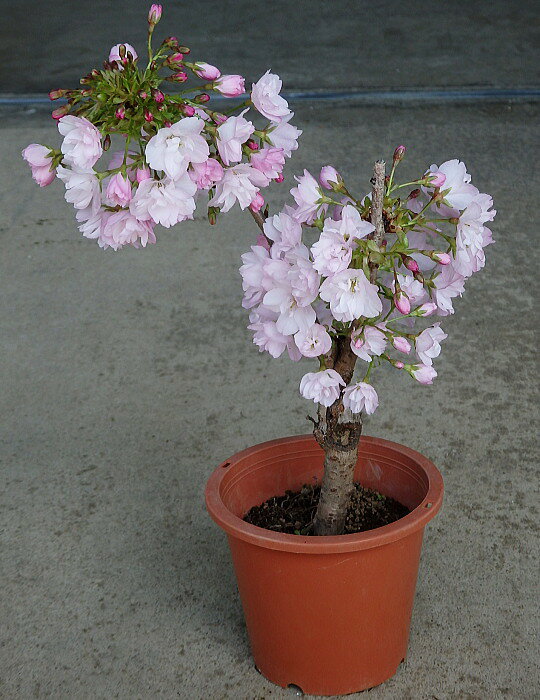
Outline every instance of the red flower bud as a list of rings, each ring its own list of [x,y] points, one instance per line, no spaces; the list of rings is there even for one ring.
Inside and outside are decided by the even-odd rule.
[[[152,122],[154,118],[152,112],[151,112],[147,109],[145,109],[144,112],[144,119],[148,122]]]
[[[171,78],[174,82],[183,83],[188,79],[188,77],[187,73],[183,71],[178,71],[180,72],[174,73],[171,77]]]
[[[152,4],[148,16],[148,23],[151,25],[156,25],[160,21],[162,14],[162,6],[158,4]]]
[[[59,89],[55,90],[51,90],[49,93],[49,99],[52,101],[58,99],[62,97],[66,94],[67,91],[63,89]]]
[[[178,106],[181,112],[186,116],[190,117],[195,115],[195,109],[193,106],[186,104],[180,104]]]
[[[115,115],[117,119],[122,120],[125,118],[125,110],[124,106],[120,105],[115,111]]]
[[[396,164],[400,162],[404,157],[406,151],[406,147],[403,145],[399,145],[395,150],[393,156],[393,160],[394,164]]]
[[[163,93],[159,90],[155,89],[152,90],[152,95],[156,103],[160,104],[164,102],[165,97]]]
[[[248,140],[246,144],[250,150],[255,151],[256,151],[259,149],[259,145],[254,141],[250,139],[251,140]]]
[[[199,103],[205,103],[209,101],[210,100],[210,96],[206,93],[202,93],[196,96],[195,95],[194,101],[198,102]]]

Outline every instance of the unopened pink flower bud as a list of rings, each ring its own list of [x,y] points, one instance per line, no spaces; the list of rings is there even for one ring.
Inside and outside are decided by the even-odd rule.
[[[410,353],[411,349],[411,345],[407,339],[403,337],[399,336],[395,336],[392,341],[394,347],[401,352],[406,354]]]
[[[432,259],[444,266],[449,264],[450,263],[452,259],[450,255],[446,253],[440,252],[434,252],[432,255]]]
[[[403,256],[403,261],[406,268],[412,272],[415,273],[419,272],[419,266],[417,262],[412,257],[408,256]]]
[[[115,114],[116,118],[120,120],[123,120],[125,117],[125,108],[122,106],[120,106],[116,109]]]
[[[415,314],[422,316],[429,316],[433,314],[438,309],[437,305],[433,302],[427,302],[418,307]]]
[[[235,97],[241,95],[244,91],[244,78],[239,75],[223,75],[214,82],[214,89],[218,91],[223,95],[227,97]]]
[[[165,97],[163,93],[159,90],[155,89],[153,90],[152,91],[152,96],[156,103],[160,104],[164,102]]]
[[[139,96],[142,100],[146,100],[148,96],[147,92],[145,91],[140,91],[138,94]]]
[[[393,160],[394,164],[396,164],[400,162],[404,157],[406,151],[406,147],[403,145],[399,145],[395,150],[393,156]]]
[[[151,25],[155,25],[160,21],[162,14],[162,6],[159,4],[152,4],[149,11],[148,18],[148,23]]]
[[[173,67],[173,66],[180,67],[184,58],[184,54],[180,53],[181,52],[177,52],[173,54],[172,54],[167,58],[166,62],[168,66]]]
[[[273,180],[277,183],[280,183],[284,181],[284,177],[283,173],[279,173],[278,176]]]
[[[149,168],[147,167],[141,167],[136,170],[136,179],[138,183],[140,183],[146,180],[151,178],[151,173]]]
[[[62,97],[66,94],[67,91],[63,89],[58,89],[56,90],[51,90],[48,94],[51,101],[58,99]]]
[[[58,120],[65,116],[69,110],[69,109],[68,105],[62,105],[64,106],[58,108],[54,110],[53,111],[51,115],[53,119]]]
[[[446,180],[446,176],[443,172],[439,171],[435,171],[427,174],[426,178],[430,187],[440,188],[444,184]]]
[[[164,127],[168,128],[172,126],[172,122],[168,120],[167,119],[164,123]]]
[[[180,104],[179,107],[180,111],[186,116],[190,117],[195,115],[195,109],[193,106],[186,104]]]
[[[340,175],[334,167],[330,165],[322,167],[320,172],[319,179],[320,184],[327,190],[332,190],[334,189],[333,185],[338,185],[343,181]]]
[[[220,113],[214,113],[213,118],[214,122],[219,125],[223,124],[224,123],[228,120],[228,116]]]
[[[144,112],[144,119],[148,122],[152,122],[154,118],[152,112],[151,112],[147,109],[145,109]]]
[[[203,62],[197,62],[194,66],[193,71],[196,75],[205,80],[213,81],[217,79],[221,76],[221,71],[216,67],[210,64]]]
[[[210,96],[206,93],[200,93],[194,97],[194,101],[198,102],[199,103],[205,103],[209,101],[210,100]]]
[[[408,198],[410,199],[414,199],[418,197],[421,193],[421,190],[417,188],[417,189],[412,190]]]
[[[405,293],[400,290],[394,294],[394,302],[396,307],[401,314],[406,315],[410,313],[411,307],[410,302],[408,298]]]
[[[398,369],[403,369],[404,367],[404,363],[401,361],[397,361],[394,363],[394,367],[395,367]]]
[[[257,212],[261,210],[264,205],[264,200],[263,196],[259,193],[257,193],[255,197],[249,206],[252,211]]]
[[[250,150],[255,151],[256,151],[259,149],[259,145],[253,140],[249,139],[246,144]]]
[[[171,76],[171,78],[174,82],[183,83],[187,81],[188,77],[187,73],[184,71],[180,71],[175,73]]]

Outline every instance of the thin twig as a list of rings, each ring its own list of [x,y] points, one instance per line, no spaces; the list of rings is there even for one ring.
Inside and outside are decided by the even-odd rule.
[[[385,162],[381,160],[375,162],[372,181],[371,212],[371,223],[376,227],[372,238],[379,247],[384,239],[385,232],[383,216],[385,177]],[[370,282],[375,283],[377,272],[377,265],[373,264],[370,267]]]

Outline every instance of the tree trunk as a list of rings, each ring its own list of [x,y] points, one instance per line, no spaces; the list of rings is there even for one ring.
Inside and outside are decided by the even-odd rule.
[[[351,492],[354,486],[354,471],[356,466],[358,453],[358,445],[362,428],[361,415],[350,415],[345,411],[340,415],[340,419],[332,429],[326,429],[324,444],[325,454],[324,471],[319,502],[314,522],[314,531],[316,535],[337,535],[343,533]]]

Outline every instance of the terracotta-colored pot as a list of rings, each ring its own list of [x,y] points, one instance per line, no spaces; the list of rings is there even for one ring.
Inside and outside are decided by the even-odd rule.
[[[360,691],[378,685],[392,676],[406,655],[409,629],[424,527],[440,509],[443,495],[443,478],[434,465],[419,453],[393,442],[373,437],[362,437],[355,477],[361,483],[401,502],[413,511],[395,523],[370,531],[351,535],[312,537],[275,533],[244,522],[242,518],[250,508],[290,489],[295,490],[322,477],[323,453],[312,436],[298,436],[263,443],[236,454],[217,468],[208,480],[205,503],[211,516],[228,536],[255,664],[265,677],[282,687],[294,684],[308,694],[335,695]]]

